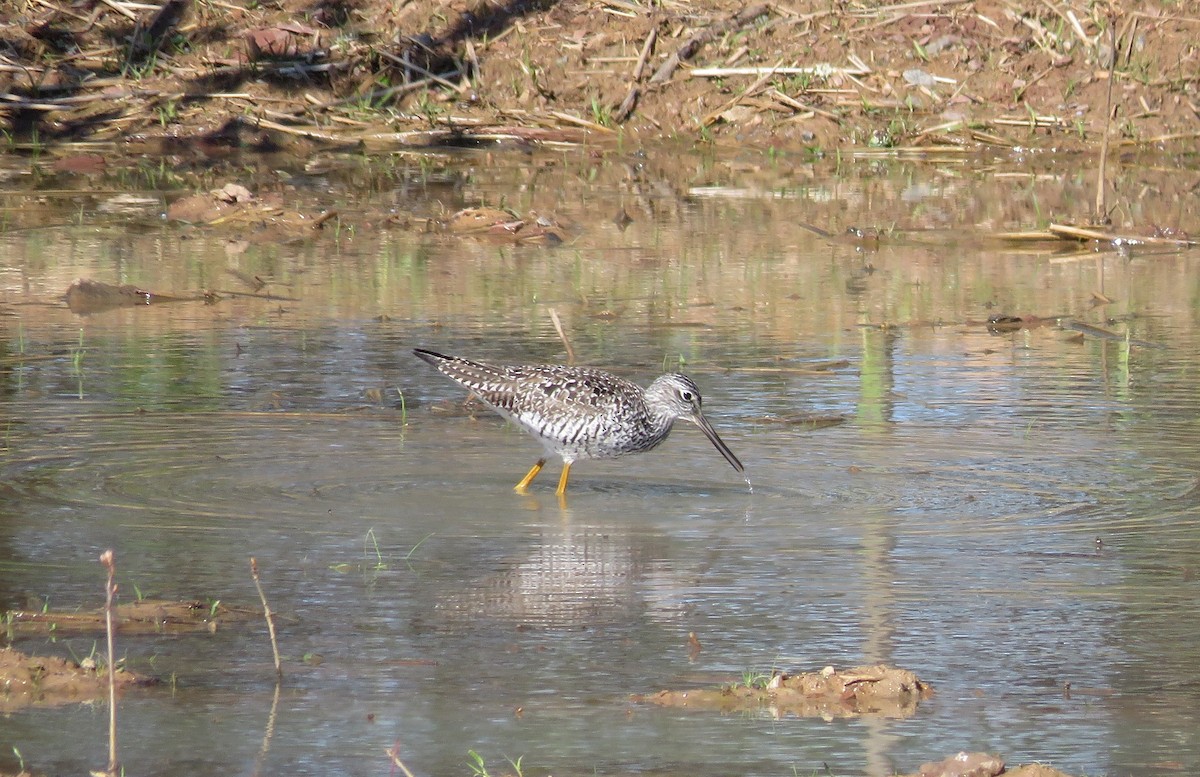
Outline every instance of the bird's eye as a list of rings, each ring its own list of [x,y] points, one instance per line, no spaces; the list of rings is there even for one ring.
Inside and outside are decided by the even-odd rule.
[[[691,402],[695,400],[695,396],[691,391],[683,390],[679,395],[682,400],[686,402]]]

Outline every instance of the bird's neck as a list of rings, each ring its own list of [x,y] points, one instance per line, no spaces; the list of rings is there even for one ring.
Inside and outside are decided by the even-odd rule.
[[[648,444],[646,445],[645,451],[655,447],[668,437],[672,429],[675,419],[671,414],[658,414],[651,411],[647,418],[646,422],[649,432],[646,439]]]

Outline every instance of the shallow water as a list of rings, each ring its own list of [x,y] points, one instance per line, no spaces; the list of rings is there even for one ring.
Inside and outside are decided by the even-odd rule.
[[[1074,774],[1159,775],[1200,770],[1198,444],[1197,258],[1189,252],[1058,253],[1054,247],[1012,249],[985,239],[989,231],[1035,223],[1037,210],[1087,200],[1087,180],[1024,174],[1024,163],[919,165],[869,160],[829,166],[695,158],[605,161],[577,153],[523,158],[435,157],[378,168],[335,158],[344,173],[296,173],[297,198],[357,215],[388,208],[430,214],[483,202],[553,213],[573,226],[566,246],[520,247],[396,228],[356,228],[331,239],[290,245],[160,223],[154,190],[140,212],[115,215],[85,183],[66,181],[39,197],[13,188],[3,206],[17,220],[35,199],[68,215],[0,233],[0,606],[98,607],[102,602],[101,550],[115,548],[122,594],[256,604],[248,557],[257,557],[279,625],[286,674],[273,715],[274,674],[265,630],[254,623],[187,637],[119,638],[129,667],[166,679],[161,687],[127,693],[119,704],[121,759],[130,773],[386,773],[391,746],[417,774],[467,774],[471,749],[496,773],[520,756],[526,774],[893,774],[965,749],[999,752],[1011,763],[1045,761]],[[554,498],[555,463],[524,497],[510,490],[540,452],[535,443],[496,419],[440,415],[436,406],[464,393],[409,353],[414,345],[496,361],[562,361],[549,309],[560,314],[580,359],[646,383],[665,368],[688,371],[704,390],[707,416],[746,466],[752,490],[693,427],[680,427],[658,451],[629,459],[577,464],[565,504]],[[739,680],[744,672],[844,667],[883,661],[914,670],[938,690],[909,720],[811,720],[664,710],[630,703],[629,694]],[[107,711],[100,704],[21,712],[4,719],[0,768],[16,767],[12,746],[39,772],[74,773],[104,764]],[[74,315],[56,298],[76,276],[168,292],[237,286],[228,269],[265,278],[285,301],[238,298]],[[1135,221],[1195,225],[1183,171],[1168,180],[1150,164],[1121,171],[1124,214]],[[996,336],[981,323],[993,312],[1070,316],[1153,345],[1088,338],[1049,325]],[[800,228],[802,221],[836,233],[848,225],[898,228],[876,251]],[[91,653],[92,638],[18,638],[27,652]],[[816,430],[781,418],[840,415],[845,423]],[[689,657],[690,631],[703,648]]]

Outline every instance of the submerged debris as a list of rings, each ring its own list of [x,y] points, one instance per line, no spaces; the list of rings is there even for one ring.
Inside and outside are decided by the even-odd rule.
[[[792,715],[804,717],[842,718],[863,716],[908,717],[915,712],[919,701],[932,693],[932,688],[910,671],[882,665],[855,668],[840,672],[828,667],[820,671],[792,675],[781,673],[742,683],[735,683],[717,689],[665,690],[653,694],[633,696],[633,700],[662,706],[714,710],[722,712],[768,710],[775,716]]]
[[[499,242],[535,245],[559,245],[566,241],[567,235],[554,218],[532,212],[525,218],[512,212],[496,208],[478,207],[463,209],[452,214],[442,225],[443,229],[450,234],[476,236]]]
[[[119,307],[127,307],[168,302],[191,301],[204,300],[203,296],[182,297],[156,293],[128,284],[118,286],[80,277],[65,292],[64,299],[72,312],[82,315],[99,312]]]
[[[118,605],[114,610],[114,625],[118,632],[125,634],[183,633],[201,631],[216,631],[221,623],[236,622],[259,617],[260,613],[254,609],[232,607],[216,603],[207,604],[199,601],[172,601],[144,599],[133,603]],[[96,610],[70,612],[35,610],[10,610],[3,617],[10,633],[101,633],[105,630],[105,611],[101,608]]]
[[[1030,315],[1022,316],[1007,314],[994,314],[987,319],[987,329],[994,334],[1011,332],[1023,329],[1039,327],[1049,323],[1053,323],[1054,319]]]
[[[1046,326],[1055,326],[1064,331],[1073,332],[1077,338],[1091,337],[1097,339],[1126,343],[1140,347],[1157,348],[1165,347],[1161,344],[1133,338],[1126,335],[1082,322],[1068,316],[1050,316],[995,314],[988,318],[986,324],[988,331],[994,334],[1008,333],[1024,329],[1031,329]]]
[[[838,414],[802,413],[794,413],[783,415],[769,415],[754,417],[754,421],[760,424],[799,427],[814,430],[840,425],[846,422],[846,416]]]
[[[1150,225],[1140,232],[1118,231],[1107,226],[1081,226],[1069,224],[1049,224],[1046,229],[1035,229],[994,233],[994,237],[1007,243],[1033,243],[1059,241],[1074,243],[1089,243],[1106,245],[1112,248],[1146,245],[1171,246],[1181,248],[1189,248],[1197,246],[1197,241],[1190,238],[1186,232],[1178,228]]]
[[[338,211],[314,212],[306,213],[293,208],[291,203],[278,191],[255,194],[239,183],[229,182],[220,188],[186,195],[169,203],[165,214],[168,221],[200,227],[219,228],[237,233],[246,242],[256,244],[291,244],[312,241],[322,235],[331,220],[336,227],[340,222]],[[327,233],[337,233],[336,228]]]

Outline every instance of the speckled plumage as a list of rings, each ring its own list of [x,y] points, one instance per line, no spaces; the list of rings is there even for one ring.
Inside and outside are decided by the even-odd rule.
[[[650,450],[667,438],[676,419],[696,424],[737,471],[745,468],[717,435],[702,414],[700,393],[692,379],[680,374],[662,375],[646,388],[598,369],[557,365],[493,365],[416,349],[414,354],[478,396],[481,400],[540,440],[548,453],[562,457],[564,464],[558,494],[564,493],[571,463],[581,459],[610,458]],[[516,488],[523,491],[546,461],[542,458]]]

